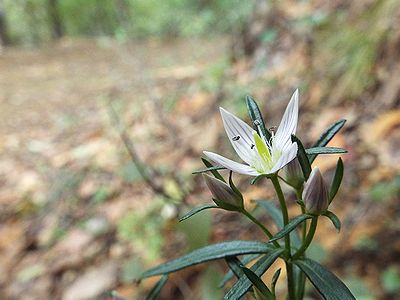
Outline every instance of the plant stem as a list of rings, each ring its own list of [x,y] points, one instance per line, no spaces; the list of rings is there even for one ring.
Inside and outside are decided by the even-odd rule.
[[[302,225],[302,237],[303,243],[306,237],[307,229],[307,220],[305,220]],[[299,189],[295,189],[297,200],[300,201],[302,200],[302,191]],[[302,214],[306,214],[305,209],[303,206],[299,206],[301,207]]]
[[[304,296],[305,284],[305,276],[303,272],[300,272],[300,274],[297,279],[296,286],[297,286],[296,293],[296,300],[302,300]],[[307,220],[305,220],[302,225],[302,239],[303,243],[305,242],[307,231]],[[302,200],[302,188],[295,190],[296,194],[297,200],[300,201]],[[305,214],[305,207],[300,205],[302,214]]]
[[[294,260],[297,259],[304,254],[308,247],[311,243],[315,233],[317,225],[318,220],[318,216],[313,216],[310,226],[309,231],[302,245],[298,251],[297,251],[293,257]]]
[[[247,211],[244,209],[240,211],[254,223],[261,228],[264,233],[271,239],[273,236],[269,230],[260,222],[252,215]],[[275,240],[273,243],[276,247],[280,247],[279,242],[278,244]]]
[[[288,256],[285,260],[286,269],[287,273],[288,291],[288,299],[294,299],[295,291],[294,291],[293,268],[293,264],[289,261],[291,258],[291,256],[290,233],[285,236],[285,247]],[[277,176],[275,175],[270,178],[273,184],[279,200],[281,208],[284,225],[285,227],[289,222],[288,212],[287,208],[285,198],[283,193]]]

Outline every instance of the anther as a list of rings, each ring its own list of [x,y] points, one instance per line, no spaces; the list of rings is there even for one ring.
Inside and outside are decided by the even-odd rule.
[[[236,136],[231,139],[234,141],[238,141],[240,138],[240,136]]]

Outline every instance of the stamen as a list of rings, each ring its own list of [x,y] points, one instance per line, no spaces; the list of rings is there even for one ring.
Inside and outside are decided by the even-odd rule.
[[[255,145],[253,144],[251,144],[251,149],[254,149]]]
[[[240,136],[236,136],[231,139],[234,141],[238,141],[240,138]]]

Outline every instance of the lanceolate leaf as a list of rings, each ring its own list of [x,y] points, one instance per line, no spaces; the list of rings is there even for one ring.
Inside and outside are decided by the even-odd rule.
[[[224,178],[222,176],[218,171],[219,170],[225,169],[225,167],[219,166],[214,166],[206,159],[202,157],[201,159],[204,164],[207,168],[205,169],[203,169],[192,172],[192,174],[199,174],[207,172],[211,172],[216,178],[221,180],[224,182],[225,182]]]
[[[262,200],[254,200],[260,207],[264,208],[271,217],[279,229],[284,227],[284,225],[281,211],[277,208],[277,207],[272,201]],[[293,246],[296,248],[300,247],[301,243],[300,239],[297,233],[298,232],[291,232],[291,239],[293,243]]]
[[[157,299],[157,298],[159,294],[166,283],[168,279],[168,275],[163,275],[161,278],[152,289],[149,294],[146,298],[146,300],[153,300]]]
[[[250,95],[246,96],[246,102],[248,111],[250,116],[252,120],[253,128],[261,135],[259,136],[264,135],[269,141],[271,138],[271,133],[265,128],[265,124],[262,115],[258,106],[254,99],[250,96],[248,96]],[[258,132],[260,127],[262,132]],[[257,125],[255,124],[259,124],[259,128]]]
[[[245,275],[259,291],[260,291],[263,296],[265,296],[265,299],[272,300],[274,299],[274,296],[262,280],[251,270],[245,267],[242,268]]]
[[[220,208],[216,205],[212,204],[207,204],[194,208],[187,213],[179,219],[179,222],[181,222],[204,210],[214,208]]]
[[[250,268],[256,275],[260,277],[274,262],[284,251],[284,249],[275,249],[266,255],[262,257]],[[228,292],[224,297],[224,300],[235,300],[239,299],[251,288],[252,284],[250,280],[246,276],[242,276],[236,283]]]
[[[294,135],[292,135],[292,142],[296,142],[298,146],[298,150],[297,157],[301,166],[305,180],[307,180],[311,172],[311,164],[306,153],[303,145],[299,139]]]
[[[243,265],[238,258],[234,256],[232,256],[225,258],[225,259],[230,269],[233,273],[238,279],[244,274],[242,269]]]
[[[264,208],[271,217],[277,226],[278,228],[282,228],[284,225],[281,211],[277,208],[277,207],[272,201],[264,200],[254,200],[258,206]]]
[[[234,274],[232,270],[231,270],[226,273],[221,281],[218,286],[220,288],[224,287],[226,283],[234,277]],[[246,255],[242,258],[241,263],[242,265],[246,265],[250,262],[254,260],[261,255],[257,254],[249,254],[251,255]]]
[[[322,147],[326,146],[329,142],[344,125],[346,121],[347,120],[340,120],[330,126],[320,137],[318,141],[312,146],[314,147]],[[317,155],[318,154],[314,154],[310,156],[310,163],[312,163],[315,159]]]
[[[347,150],[342,148],[334,147],[312,147],[314,148],[309,148],[305,150],[309,158],[314,155],[323,154],[334,154],[347,153]]]
[[[271,245],[257,241],[231,241],[209,245],[205,247],[195,250],[190,253],[176,259],[170,261],[148,270],[141,275],[141,278],[151,277],[158,275],[171,273],[179,270],[188,267],[205,262],[220,259],[228,256],[232,256],[257,253],[267,253],[275,248]]]
[[[341,228],[341,223],[339,219],[333,212],[328,211],[323,214],[323,215],[329,218],[330,219],[337,230],[339,232]]]
[[[355,300],[355,298],[350,291],[342,281],[331,272],[318,263],[308,258],[303,258],[305,259],[294,261],[294,262],[306,275],[315,287],[326,300]]]
[[[334,198],[335,197],[340,186],[342,181],[344,168],[342,159],[340,158],[339,157],[337,164],[334,177],[333,178],[330,189],[329,194],[329,203],[331,203]]]
[[[201,159],[204,165],[208,168],[217,168],[209,171],[218,179],[222,180],[224,183],[225,181],[223,177],[218,171],[219,170],[225,169],[224,167],[220,166],[213,166],[213,165],[210,161],[203,157]]]
[[[277,240],[282,238],[288,234],[293,230],[301,223],[306,220],[312,218],[312,216],[311,215],[303,214],[294,218],[280,231],[271,239],[268,241],[269,243]]]
[[[281,272],[281,268],[277,269],[279,270],[276,270],[272,278],[272,292],[274,296],[275,294],[275,290],[276,284],[279,278]]]

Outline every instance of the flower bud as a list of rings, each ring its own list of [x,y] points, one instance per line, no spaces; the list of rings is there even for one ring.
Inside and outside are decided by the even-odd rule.
[[[328,196],[328,190],[325,182],[318,168],[316,166],[312,171],[309,178],[305,184],[302,196],[307,212],[313,214],[320,214],[326,211],[328,207],[329,203]]]
[[[286,182],[291,186],[297,189],[301,188],[301,187],[304,182],[304,177],[302,169],[300,164],[297,158],[295,158],[295,159],[288,163],[284,168],[284,177]]]
[[[222,181],[206,174],[203,174],[205,181],[213,196],[213,199],[216,204],[222,208],[229,210],[237,210],[243,208],[243,201],[242,197],[233,191],[231,187]]]

